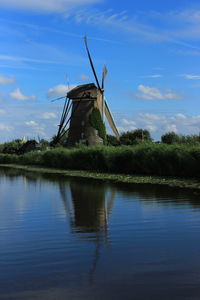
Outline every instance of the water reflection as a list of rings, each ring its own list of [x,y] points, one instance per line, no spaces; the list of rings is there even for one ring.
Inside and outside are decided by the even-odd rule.
[[[161,186],[143,185],[108,184],[93,180],[73,179],[51,174],[40,174],[6,168],[0,170],[1,195],[0,202],[1,207],[0,224],[0,259],[1,269],[0,280],[2,284],[0,294],[13,292],[13,298],[8,295],[7,299],[23,299],[21,292],[27,292],[26,300],[34,298],[33,290],[38,299],[53,299],[41,295],[42,290],[48,291],[50,287],[55,291],[55,299],[66,299],[67,292],[72,291],[74,296],[69,299],[132,299],[133,294],[136,299],[163,299],[164,294],[166,299],[171,299],[175,292],[179,292],[178,288],[183,282],[188,299],[199,285],[200,267],[199,252],[200,214],[199,191],[191,191]],[[87,297],[82,297],[79,291],[87,292]],[[57,295],[63,290],[61,298]],[[19,298],[15,296],[19,291]]]
[[[60,195],[63,203],[64,212],[66,217],[69,222],[71,228],[71,232],[76,235],[77,238],[83,241],[90,241],[93,245],[93,252],[91,255],[90,264],[87,266],[88,270],[88,276],[90,283],[93,283],[98,262],[100,259],[102,250],[111,247],[109,243],[109,218],[111,214],[115,199],[115,189],[108,189],[107,185],[101,182],[94,180],[71,180],[50,174],[40,174],[8,168],[9,169],[0,169],[0,178],[6,177],[12,182],[18,178],[21,178],[23,182],[23,186],[28,186],[32,190],[49,182],[59,188]],[[26,199],[27,203],[29,198],[27,195]]]
[[[119,194],[127,201],[132,201],[133,199],[137,199],[147,206],[151,206],[155,204],[161,206],[171,206],[178,208],[182,206],[187,204],[191,207],[196,209],[198,212],[200,209],[200,190],[179,188],[177,187],[170,187],[163,185],[141,184],[126,184],[121,184],[117,186]]]
[[[68,189],[66,189],[66,185],[64,181],[59,184],[61,194],[65,209],[67,214],[69,214],[69,210],[73,209],[73,213],[70,213],[72,226],[76,232],[86,233],[99,232],[107,232],[108,228],[108,223],[109,215],[112,209],[114,198],[114,192],[106,192],[106,186],[96,182],[86,184],[86,182],[82,183],[79,180],[79,184],[77,188],[77,182],[71,181],[69,185],[71,194],[69,195]],[[70,202],[70,201],[72,201],[72,206]]]
[[[110,183],[109,185],[95,180],[81,179],[74,179],[63,178],[62,175],[54,174],[45,174],[9,168],[0,168],[0,180],[6,176],[11,182],[15,181],[17,177],[22,177],[24,183],[30,186],[36,186],[41,185],[47,182],[59,187],[60,193],[64,206],[66,215],[70,218],[70,221],[73,231],[80,232],[106,232],[108,228],[108,221],[110,213],[111,213],[116,193],[121,195],[125,201],[131,201],[136,198],[141,201],[146,205],[152,205],[155,203],[166,206],[167,205],[181,206],[187,202],[187,204],[196,209],[200,208],[200,190],[183,189],[174,187],[172,188],[167,186],[146,184],[134,184],[116,183],[118,184]]]
[[[79,236],[86,234],[84,239],[91,240],[94,244],[94,249],[93,258],[88,273],[89,280],[92,285],[96,269],[101,253],[101,248],[105,246],[108,247],[109,245],[109,238],[108,227],[109,217],[114,203],[115,195],[115,191],[107,192],[106,186],[101,183],[95,181],[89,182],[79,180],[79,184],[77,187],[77,181],[71,180],[69,186],[63,181],[59,182],[60,191],[66,213],[67,216],[69,216],[72,229],[72,232],[80,234]],[[70,188],[70,194],[69,192],[68,186]]]

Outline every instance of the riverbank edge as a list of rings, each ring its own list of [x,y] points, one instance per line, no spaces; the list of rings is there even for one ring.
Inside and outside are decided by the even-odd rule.
[[[12,164],[0,164],[0,167],[13,168],[32,172],[36,172],[46,174],[55,174],[62,175],[66,177],[71,177],[91,179],[118,183],[137,184],[146,184],[161,185],[165,185],[171,187],[183,188],[192,189],[196,189],[200,190],[200,179],[190,178],[167,177],[151,176],[131,175],[123,174],[119,174],[101,173],[88,171],[76,170],[64,170],[52,168],[48,168],[37,166],[32,166]]]

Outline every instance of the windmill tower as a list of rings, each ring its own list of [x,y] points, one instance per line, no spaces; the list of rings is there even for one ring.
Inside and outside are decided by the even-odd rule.
[[[104,126],[104,115],[105,115],[112,130],[117,138],[119,138],[119,134],[113,118],[106,101],[104,95],[104,84],[107,73],[106,67],[104,67],[102,76],[101,87],[92,61],[92,59],[88,47],[87,40],[84,36],[85,45],[89,60],[96,83],[97,84],[91,83],[77,86],[68,92],[66,98],[57,135],[56,138],[57,142],[61,138],[67,133],[67,147],[73,147],[78,143],[82,143],[88,145],[99,145],[103,144],[103,136],[101,131],[99,127]],[[99,119],[94,121],[94,118]]]

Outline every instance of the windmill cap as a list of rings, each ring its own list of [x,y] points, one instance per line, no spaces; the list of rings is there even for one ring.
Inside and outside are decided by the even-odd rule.
[[[68,98],[72,99],[78,96],[79,93],[83,92],[88,90],[97,89],[96,85],[93,83],[88,83],[90,84],[86,84],[77,86],[68,92],[67,95]]]

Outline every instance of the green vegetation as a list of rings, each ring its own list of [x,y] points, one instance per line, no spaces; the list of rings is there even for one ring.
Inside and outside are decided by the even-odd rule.
[[[21,147],[22,147],[22,143],[21,140],[17,139],[15,140],[13,140],[13,141],[2,144],[0,148],[0,152],[10,154],[14,154],[18,153]]]
[[[10,168],[12,173],[16,175],[15,169],[31,172],[37,172],[41,174],[55,174],[68,177],[85,178],[89,179],[93,179],[107,181],[116,183],[139,184],[155,184],[164,185],[172,187],[186,188],[195,189],[200,189],[200,183],[198,179],[194,179],[169,177],[165,177],[165,178],[157,176],[141,176],[131,175],[117,174],[101,173],[88,171],[66,170],[62,170],[53,168],[47,168],[35,166],[28,166],[13,164],[0,164],[0,167],[5,167]]]
[[[123,145],[135,145],[144,142],[151,142],[152,140],[152,139],[148,130],[138,129],[132,131],[128,131],[126,132],[121,134],[120,139],[120,143]]]
[[[75,170],[82,170],[120,174],[136,174],[161,176],[200,177],[200,147],[196,145],[170,145],[164,144],[145,143],[134,146],[104,147],[85,147],[69,149],[63,148],[58,148],[51,150],[38,152],[38,151],[26,153],[22,155],[0,154],[0,163],[3,164],[11,163],[27,165],[37,165],[46,167]]]
[[[130,175],[159,176],[191,177],[196,178],[200,178],[200,136],[196,135],[186,136],[170,132],[163,135],[161,143],[153,143],[150,135],[147,130],[138,129],[130,132],[123,133],[119,141],[113,136],[107,135],[107,146],[90,147],[82,146],[69,149],[70,148],[59,147],[59,145],[48,150],[49,146],[49,142],[45,140],[39,140],[39,143],[33,140],[27,141],[26,143],[21,140],[16,140],[0,145],[0,164],[14,164],[30,166],[38,166],[48,168],[57,168],[67,170],[83,170],[91,172],[97,172],[109,174],[126,174]],[[91,116],[91,122],[95,125],[100,115],[99,110],[96,108]]]
[[[98,133],[101,138],[105,141],[106,137],[106,129],[105,125],[102,120],[101,114],[98,108],[94,108],[92,111],[92,112],[89,117],[89,121],[92,127],[96,129],[97,131],[98,129]]]
[[[181,144],[199,144],[200,142],[200,135],[179,135],[174,132],[169,132],[161,136],[161,141],[166,144],[176,144],[174,143]]]
[[[31,139],[33,140],[24,141],[19,139],[15,139],[15,140],[9,142],[3,143],[5,144],[0,144],[0,153],[9,154],[23,154],[30,151],[39,150],[43,151],[47,149],[48,148],[50,143],[47,140],[43,139],[39,139],[39,142],[36,142],[38,141]]]
[[[115,136],[109,135],[106,136],[106,141],[108,146],[119,146],[120,144],[120,142]]]

